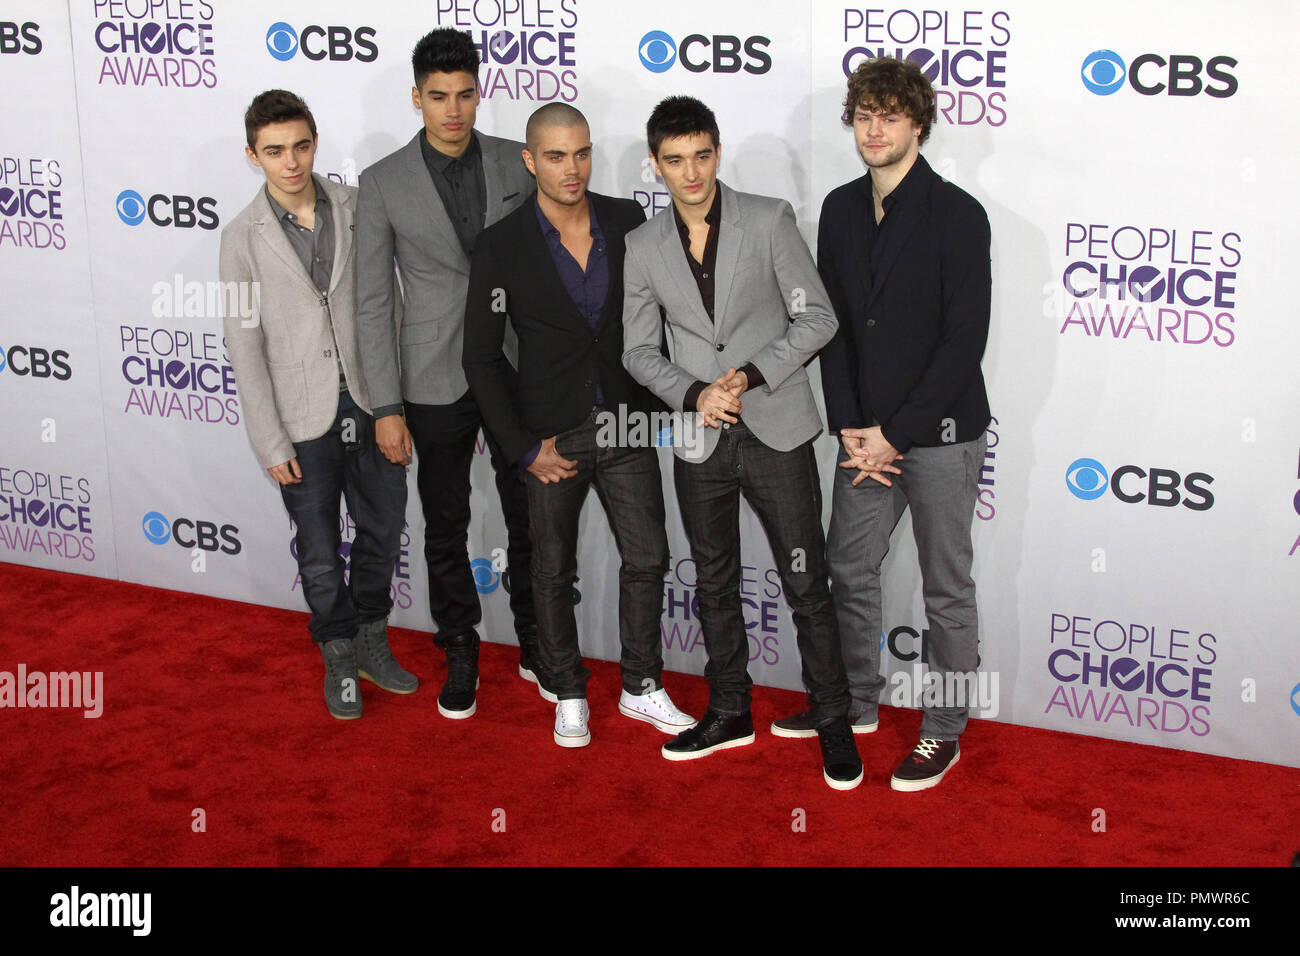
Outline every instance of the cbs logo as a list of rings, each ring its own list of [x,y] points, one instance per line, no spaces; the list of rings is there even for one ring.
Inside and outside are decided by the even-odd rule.
[[[377,32],[371,27],[359,27],[354,30],[346,27],[309,25],[298,32],[288,23],[282,21],[272,24],[267,31],[265,41],[268,52],[275,59],[282,62],[292,59],[300,50],[305,57],[314,60],[373,62],[377,58],[378,50],[373,40]]]

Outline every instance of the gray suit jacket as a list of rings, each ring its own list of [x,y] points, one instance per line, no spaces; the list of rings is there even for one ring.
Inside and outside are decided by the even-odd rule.
[[[323,297],[295,252],[261,187],[249,205],[223,228],[220,245],[220,278],[223,283],[254,282],[261,296],[252,316],[226,314],[223,320],[228,353],[235,375],[243,417],[254,450],[263,467],[270,468],[296,457],[293,444],[325,435],[337,416],[339,393],[338,369],[334,354],[335,338],[349,391],[356,403],[369,413],[370,399],[359,356],[353,310],[355,277],[354,234],[356,189],[315,176],[316,186],[329,197],[334,223],[334,266],[327,294]]]
[[[356,316],[361,333],[363,363],[375,408],[402,404],[403,399],[419,404],[443,405],[454,402],[469,390],[462,366],[463,329],[470,265],[423,159],[419,138],[425,134],[423,129],[405,146],[369,167],[361,176],[358,212]],[[520,156],[524,144],[476,133],[480,142],[486,191],[486,228],[513,211],[536,187]],[[401,310],[396,308],[393,280],[394,261],[401,281]]]
[[[815,265],[787,201],[736,192],[718,182],[722,204],[715,279],[715,321],[710,321],[686,258],[670,207],[627,235],[624,283],[624,365],[632,376],[676,411],[681,411],[687,391],[697,381],[712,382],[729,370],[752,362],[762,374],[766,383],[741,395],[744,422],[758,439],[777,451],[790,451],[819,434],[822,427],[804,366],[832,337],[838,325]],[[703,428],[703,454],[675,442],[675,454],[686,460],[707,460],[718,442],[719,429]],[[660,353],[662,306],[670,335],[672,360]]]

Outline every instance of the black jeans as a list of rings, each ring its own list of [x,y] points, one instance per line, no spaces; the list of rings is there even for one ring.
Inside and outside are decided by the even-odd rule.
[[[539,648],[549,687],[561,699],[585,698],[589,670],[583,666],[572,596],[576,579],[579,518],[590,489],[594,486],[616,541],[621,561],[619,572],[619,630],[623,687],[631,693],[641,694],[661,688],[662,640],[659,624],[663,600],[663,583],[669,561],[664,504],[657,449],[598,446],[598,427],[590,416],[581,425],[556,437],[556,451],[564,458],[577,461],[577,476],[546,485],[526,472],[533,543],[532,578],[537,609]]]
[[[304,596],[311,612],[309,631],[317,643],[355,636],[359,624],[387,618],[392,606],[390,585],[395,563],[400,551],[407,495],[405,467],[388,462],[375,444],[373,419],[356,406],[347,392],[342,392],[335,421],[328,432],[318,439],[293,444],[303,480],[299,484],[280,485],[283,502],[297,529],[294,544]],[[345,582],[345,563],[340,554],[340,494],[357,528],[347,564],[349,572]]]
[[[470,515],[470,472],[481,421],[480,413],[469,391],[454,403],[440,406],[405,403],[406,418],[418,460],[417,484],[425,518],[425,555],[431,612],[437,629],[434,640],[442,648],[452,638],[473,632],[483,616],[469,561],[467,538]],[[530,635],[537,630],[530,575],[531,544],[529,539],[527,495],[518,466],[505,460],[500,446],[485,428],[484,433],[496,477],[496,483],[507,530],[507,585],[517,635]]]
[[[676,457],[674,475],[678,500],[697,575],[697,597],[708,659],[705,674],[710,683],[710,710],[724,714],[748,713],[752,683],[747,670],[749,648],[739,593],[741,558],[738,503],[742,492],[760,520],[769,541],[796,630],[804,681],[815,721],[847,714],[849,702],[848,684],[841,651],[837,621],[829,590],[821,512],[821,494],[811,440],[790,452],[775,451],[757,439],[742,422],[724,427],[714,452],[704,462],[688,462]]]

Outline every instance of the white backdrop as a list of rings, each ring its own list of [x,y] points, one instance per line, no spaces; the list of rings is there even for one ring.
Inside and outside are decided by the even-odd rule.
[[[788,198],[811,245],[823,196],[864,170],[839,117],[846,66],[878,53],[910,55],[934,74],[942,114],[924,151],[934,167],[982,201],[993,226],[994,310],[984,367],[994,411],[975,531],[989,718],[1300,766],[1300,674],[1295,577],[1300,561],[1300,430],[1294,368],[1300,337],[1289,315],[1298,188],[1284,168],[1299,145],[1290,44],[1300,20],[1290,3],[1253,3],[1256,17],[1225,17],[1216,3],[1181,3],[1176,23],[1165,5],[1101,0],[1082,18],[1018,0],[993,9],[872,7],[825,2],[663,3],[652,8],[586,0],[445,0],[407,6],[285,0],[268,16],[227,0],[9,0],[1,24],[0,274],[6,291],[0,321],[0,559],[299,609],[290,522],[248,445],[207,283],[216,282],[219,233],[264,181],[243,156],[242,110],[257,91],[288,87],[310,102],[322,134],[317,171],[345,181],[407,141],[420,124],[410,101],[409,49],[432,26],[467,28],[485,48],[479,128],[516,139],[538,103],[560,97],[587,113],[596,145],[595,191],[636,198],[652,213],[669,200],[645,162],[644,119],[660,97],[686,91],[712,105],[722,128],[722,178],[734,188]],[[792,628],[765,539],[746,511],[744,591],[755,681],[796,689],[800,675]],[[914,550],[905,517],[888,563],[884,635],[892,701],[910,703],[925,625]],[[579,620],[587,655],[617,659],[617,556],[595,498],[584,515]],[[689,603],[695,582],[663,450],[672,557],[662,623],[668,667],[700,674],[705,652]],[[507,596],[490,558],[505,542],[484,455],[475,464],[471,550],[483,594],[486,639],[511,641]],[[395,582],[395,624],[432,631],[423,576],[422,521],[412,480],[407,548]],[[822,481],[829,490],[835,442],[821,438]]]

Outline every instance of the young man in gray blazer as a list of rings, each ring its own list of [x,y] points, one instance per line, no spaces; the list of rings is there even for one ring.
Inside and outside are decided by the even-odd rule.
[[[699,612],[708,656],[709,706],[699,724],[663,746],[664,758],[684,761],[753,742],[747,641],[740,597],[739,497],[743,493],[764,525],[796,627],[803,675],[823,752],[824,778],[830,787],[847,791],[862,782],[862,766],[846,717],[850,697],[827,580],[820,490],[812,441],[822,428],[804,366],[835,333],[836,322],[815,266],[786,201],[735,192],[715,179],[721,147],[714,113],[696,99],[676,95],[657,105],[646,126],[650,155],[674,200],[670,207],[628,235],[625,265],[624,364],[632,376],[676,411],[699,413],[706,428],[698,446],[675,445],[674,477],[678,503],[697,572]],[[660,352],[661,330],[666,321],[673,347],[671,361]]]
[[[470,258],[479,231],[515,210],[535,187],[521,157],[524,144],[475,133],[479,57],[469,33],[438,28],[421,39],[413,51],[413,104],[422,111],[424,126],[408,144],[368,168],[361,176],[358,212],[357,320],[362,334],[362,360],[374,400],[378,444],[390,461],[409,465],[413,451],[419,460],[418,485],[425,521],[425,555],[436,644],[447,653],[448,676],[437,701],[442,716],[464,719],[475,713],[481,609],[466,545],[470,513],[470,472],[481,418],[462,368],[462,343]],[[486,435],[508,533],[507,557],[511,608],[521,652],[520,675],[535,681],[536,622],[530,581],[527,497],[519,467],[505,457],[491,432]],[[394,263],[401,280],[401,310],[397,309],[393,285]]]
[[[312,614],[308,626],[326,661],[325,697],[329,713],[343,720],[362,716],[359,676],[395,693],[414,693],[419,681],[394,662],[387,643],[386,620],[392,605],[390,585],[405,520],[406,485],[404,468],[389,462],[376,446],[367,383],[361,367],[354,316],[354,189],[312,175],[318,135],[312,113],[295,94],[273,89],[256,96],[245,115],[248,158],[265,172],[266,182],[246,208],[226,226],[221,235],[220,278],[229,290],[247,282],[251,295],[233,294],[232,301],[256,303],[250,316],[229,310],[224,318],[225,335],[248,435],[259,460],[280,487],[285,506],[296,526],[296,548],[303,593]],[[351,549],[349,580],[340,554],[340,494],[357,528]]]

